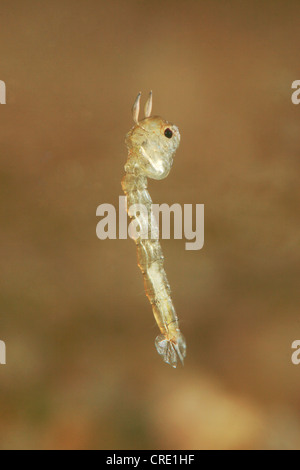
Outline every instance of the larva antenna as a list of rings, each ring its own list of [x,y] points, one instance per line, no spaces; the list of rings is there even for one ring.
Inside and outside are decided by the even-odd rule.
[[[146,118],[150,117],[152,110],[152,89],[149,94],[149,96],[147,100],[145,105],[144,112]]]
[[[140,104],[141,92],[139,92],[135,101],[132,108],[132,114],[134,122],[138,125],[138,121],[140,108]]]

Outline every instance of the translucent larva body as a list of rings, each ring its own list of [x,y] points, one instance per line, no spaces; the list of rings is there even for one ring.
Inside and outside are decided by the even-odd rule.
[[[152,93],[148,99],[145,109],[146,118],[139,123],[138,118],[140,93],[133,108],[133,116],[136,124],[129,132],[126,137],[126,143],[128,150],[128,158],[125,168],[126,174],[122,181],[122,187],[127,197],[127,209],[136,204],[141,204],[146,207],[148,216],[139,217],[140,236],[134,240],[137,246],[138,264],[143,274],[146,294],[151,304],[155,318],[161,333],[156,339],[156,349],[166,362],[176,368],[178,357],[183,364],[186,353],[186,346],[184,338],[180,331],[177,316],[171,298],[171,291],[163,265],[164,258],[159,241],[154,235],[158,230],[155,221],[151,216],[151,209],[152,201],[147,188],[147,178],[159,180],[167,178],[173,163],[173,157],[180,141],[180,135],[177,127],[157,116],[150,117],[152,105]]]

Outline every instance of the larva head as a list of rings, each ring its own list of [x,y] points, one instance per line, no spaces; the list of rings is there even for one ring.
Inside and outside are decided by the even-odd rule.
[[[173,157],[179,145],[180,139],[180,134],[177,126],[168,122],[157,116],[150,117],[152,106],[152,94],[151,92],[145,107],[145,112],[146,118],[138,123],[139,104],[140,96],[139,94],[133,108],[133,116],[136,124],[126,136],[126,143],[133,160],[131,163],[134,164],[134,171],[147,177],[155,179],[162,179],[168,176],[173,163]]]

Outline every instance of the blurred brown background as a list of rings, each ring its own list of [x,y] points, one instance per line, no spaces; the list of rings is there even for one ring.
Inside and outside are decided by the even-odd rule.
[[[300,6],[298,1],[115,1],[1,1],[0,12],[0,79],[7,83],[7,105],[0,107],[0,182],[1,200],[0,339],[7,343],[7,366],[0,366],[0,448],[5,449],[280,449],[300,449],[300,369],[291,364],[291,342],[300,338],[299,285],[300,256],[299,235],[300,108],[291,104],[291,83],[299,78]],[[184,250],[185,241],[162,241],[167,271],[177,312],[189,346],[185,367],[174,370],[163,363],[155,351],[154,340],[158,332],[136,262],[134,242],[96,239],[96,207],[103,202],[117,204],[127,155],[123,138],[132,125],[131,106],[140,89],[144,99],[151,88],[154,94],[154,112],[179,125],[182,139],[171,173],[165,181],[148,183],[154,202],[205,203],[205,248],[198,252]]]

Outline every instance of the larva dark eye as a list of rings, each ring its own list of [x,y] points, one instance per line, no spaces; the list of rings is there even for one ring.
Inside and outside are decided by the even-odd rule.
[[[173,135],[173,131],[172,133],[171,129],[167,128],[164,132],[164,135],[168,138],[170,139]]]

